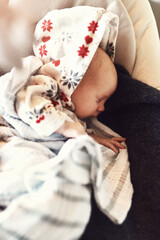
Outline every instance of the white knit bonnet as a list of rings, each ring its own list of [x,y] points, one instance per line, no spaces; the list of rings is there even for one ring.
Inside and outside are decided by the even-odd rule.
[[[96,51],[99,46],[106,51],[112,60],[114,62],[115,53],[115,49],[118,31],[119,21],[118,16],[101,8],[85,6],[79,6],[77,7],[49,11],[44,18],[39,21],[35,29],[33,49],[36,56],[40,57],[43,60],[44,64],[51,62],[53,66],[53,72],[55,68],[60,72],[60,78],[58,84],[60,88],[70,97],[84,75]]]

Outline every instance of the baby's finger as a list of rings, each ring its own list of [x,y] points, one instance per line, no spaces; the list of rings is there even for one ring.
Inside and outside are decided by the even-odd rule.
[[[104,144],[104,145],[112,150],[116,153],[119,153],[119,150],[114,146],[115,145],[110,142],[107,142],[107,144]]]
[[[125,149],[126,147],[122,144],[114,140],[112,140],[112,144],[117,147],[121,149]]]
[[[111,139],[119,142],[123,142],[126,141],[126,138],[120,137],[114,137]]]

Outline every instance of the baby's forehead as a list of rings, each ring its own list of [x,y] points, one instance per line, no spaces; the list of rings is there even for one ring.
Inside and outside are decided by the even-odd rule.
[[[113,65],[112,61],[108,55],[104,50],[99,47],[98,48],[88,68],[90,72],[92,72],[96,69],[97,71],[101,69],[104,65],[104,68],[106,68],[106,70],[110,70],[112,63]]]
[[[102,48],[98,47],[92,60],[91,63],[98,63],[99,61],[103,62],[104,60],[108,62],[111,62],[112,61],[108,55]]]
[[[90,79],[93,83],[94,78],[99,76],[100,78],[106,75],[106,73],[111,74],[112,74],[112,71],[114,71],[114,67],[115,68],[112,62],[112,61],[108,55],[104,50],[99,47],[98,48],[89,66],[88,67],[87,71],[85,75],[86,75],[86,79]]]
[[[115,90],[117,86],[117,75],[115,67],[112,61],[105,51],[100,48],[98,48],[89,66],[87,71],[82,79],[84,86],[97,93],[99,90],[100,92],[102,88],[105,91],[111,91],[111,92]]]

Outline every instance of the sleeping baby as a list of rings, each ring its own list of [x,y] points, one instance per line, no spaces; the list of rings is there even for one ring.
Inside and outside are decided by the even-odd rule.
[[[90,14],[88,14],[88,8],[84,7],[75,8],[60,10],[54,10],[48,13],[37,25],[35,30],[34,49],[35,55],[41,58],[44,64],[35,75],[30,77],[26,84],[20,90],[17,94],[15,103],[16,111],[21,120],[27,124],[42,136],[49,136],[55,132],[59,133],[68,138],[74,138],[81,135],[86,134],[86,126],[83,120],[89,117],[97,117],[104,109],[104,105],[107,100],[114,92],[117,86],[117,74],[113,62],[115,53],[113,48],[115,47],[118,22],[117,16],[100,8],[90,8]],[[97,137],[94,132],[90,134],[97,142],[110,148],[117,153],[119,148],[125,148],[122,143],[126,139],[121,137],[105,138]]]

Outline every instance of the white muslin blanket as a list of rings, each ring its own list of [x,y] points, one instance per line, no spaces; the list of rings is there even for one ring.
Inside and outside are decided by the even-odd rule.
[[[16,130],[5,126],[1,126],[1,136],[5,135],[8,142],[0,151],[1,166],[0,179],[0,206],[8,206],[0,215],[0,239],[6,240],[11,239],[43,240],[64,239],[64,240],[79,239],[85,228],[89,220],[91,209],[91,189],[93,188],[95,199],[101,211],[114,222],[119,224],[123,222],[126,217],[131,205],[133,190],[130,178],[130,171],[128,159],[127,149],[120,150],[118,154],[107,148],[96,143],[93,139],[88,136],[82,136],[75,139],[66,140],[61,136],[57,134],[44,140],[26,124],[21,121],[16,114],[14,107],[15,94],[21,87],[24,83],[42,64],[41,60],[33,56],[22,59],[22,69],[13,68],[12,71],[1,77],[0,100],[0,110],[4,117]],[[93,118],[89,120],[88,127],[94,129],[97,134],[104,136],[118,136],[112,130],[103,125]]]

